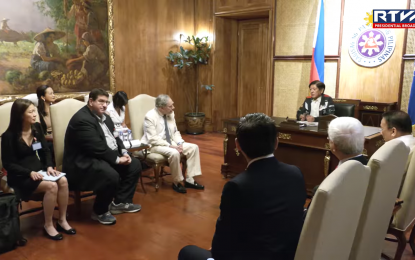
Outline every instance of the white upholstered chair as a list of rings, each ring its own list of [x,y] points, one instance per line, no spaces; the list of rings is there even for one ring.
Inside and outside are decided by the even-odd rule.
[[[5,132],[8,127],[10,120],[11,107],[13,103],[14,102],[8,102],[0,106],[0,119],[1,117],[0,124],[0,148],[1,146],[1,135]],[[4,177],[4,178],[2,181],[1,186],[4,192],[5,192],[8,190],[8,186],[6,186],[7,178],[8,177]],[[1,148],[0,151],[0,172],[3,167],[1,159]]]
[[[381,256],[384,241],[392,214],[405,168],[409,153],[409,149],[399,140],[392,140],[387,142],[375,152],[370,159],[368,165],[371,169],[371,175],[368,189],[358,227],[353,244],[352,251],[349,260],[379,260]]]
[[[85,103],[78,100],[72,99],[65,99],[58,103],[51,106],[50,111],[51,121],[53,132],[53,141],[56,167],[58,171],[62,171],[62,167],[64,148],[64,143],[66,131],[69,122],[75,113],[85,106]],[[74,195],[70,195],[74,198],[76,209],[79,213],[80,209],[81,198],[82,198],[80,191],[73,191]],[[92,194],[87,194],[86,196],[90,196]]]
[[[314,198],[306,217],[295,256],[295,260],[347,260],[349,257],[355,234],[359,221],[370,177],[370,168],[356,161],[347,161],[341,165],[327,177],[319,187]]]
[[[33,102],[36,107],[38,106],[38,98],[36,93],[31,94],[27,95],[21,99],[27,99]]]
[[[394,260],[400,260],[402,256],[406,246],[407,240],[405,235],[412,227],[412,230],[409,241],[411,247],[415,255],[415,246],[414,242],[415,236],[415,229],[413,228],[413,224],[415,221],[415,152],[412,151],[409,156],[407,165],[406,174],[403,184],[402,189],[399,195],[399,199],[403,200],[400,210],[397,211],[394,217],[393,221],[389,227],[388,234],[392,234],[397,238],[398,246],[395,255]]]
[[[128,101],[129,111],[130,120],[133,139],[137,140],[141,140],[144,133],[144,119],[147,112],[155,108],[155,98],[145,94],[141,94]],[[145,156],[142,152],[133,154],[143,160],[149,165],[154,169],[155,182],[155,188],[157,192],[161,184],[162,178],[165,174],[163,170],[164,166],[168,166],[168,162],[166,157],[162,155],[154,153],[149,153]],[[186,158],[183,156],[181,160],[182,164],[182,172],[184,176],[187,168],[186,162]]]

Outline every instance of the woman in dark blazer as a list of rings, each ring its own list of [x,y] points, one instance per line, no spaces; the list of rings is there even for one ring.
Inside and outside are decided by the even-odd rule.
[[[47,181],[43,181],[43,176],[38,172],[42,170],[47,172],[48,175],[56,176],[60,174],[53,169],[52,158],[43,133],[40,124],[36,122],[36,108],[31,101],[24,99],[18,99],[12,104],[10,123],[8,129],[2,134],[1,151],[1,157],[3,165],[7,173],[9,186],[15,189],[17,195],[24,200],[28,200],[33,193],[44,193],[43,203],[45,220],[44,233],[48,238],[55,240],[62,240],[63,236],[56,230],[69,234],[75,234],[76,232],[68,223],[66,219],[67,206],[68,202],[68,186],[66,178],[62,176],[57,182]],[[58,230],[55,229],[52,218],[56,202],[57,200],[59,207],[59,219],[56,225]]]
[[[42,129],[43,134],[46,135],[51,135],[52,133],[52,129],[50,111],[50,107],[53,103],[55,101],[55,97],[53,89],[47,85],[43,85],[39,87],[38,86],[36,93],[37,93],[38,101],[38,111],[39,119]],[[52,161],[55,166],[54,150],[53,143],[52,141],[51,141],[47,141],[47,144],[52,156]]]
[[[333,114],[335,113],[335,109],[333,100],[329,95],[324,95],[325,87],[325,83],[318,81],[314,81],[309,84],[309,87],[311,96],[308,96],[305,100],[302,107],[297,111],[297,120],[313,122],[318,122],[319,117],[322,116]]]

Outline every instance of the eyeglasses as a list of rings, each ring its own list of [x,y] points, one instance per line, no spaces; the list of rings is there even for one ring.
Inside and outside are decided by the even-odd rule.
[[[97,100],[98,103],[102,105],[105,105],[103,104],[109,105],[110,103],[110,101],[101,100]]]

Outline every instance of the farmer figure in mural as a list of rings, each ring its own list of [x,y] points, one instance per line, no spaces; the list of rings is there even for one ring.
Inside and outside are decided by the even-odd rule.
[[[95,82],[100,80],[105,74],[108,69],[107,60],[106,56],[100,47],[95,44],[95,40],[89,32],[87,32],[82,35],[82,43],[86,46],[86,50],[81,57],[73,59],[67,61],[66,65],[69,70],[80,70],[87,74],[88,78],[91,82]]]
[[[7,23],[8,20],[9,22],[9,19],[3,18],[3,20],[1,22],[1,27],[4,32],[8,33],[9,31],[10,30],[11,30]]]
[[[65,64],[65,60],[61,56],[59,47],[53,42],[65,36],[64,32],[52,30],[48,28],[43,31],[35,36],[34,39],[37,43],[36,43],[32,54],[31,61],[31,65],[35,70],[39,72],[46,71],[50,72],[56,70],[64,71],[66,70],[63,64]]]
[[[74,33],[77,39],[77,41],[76,46],[78,50],[81,46],[81,40],[83,33],[87,32],[87,13],[84,8],[82,4],[83,4],[83,1],[79,0],[74,0],[71,8],[68,14],[68,18],[75,17],[75,24]]]
[[[84,10],[87,14],[87,30],[94,39],[96,45],[97,45],[102,49],[104,49],[104,45],[103,38],[100,28],[100,23],[97,14],[93,11],[91,3],[87,1],[86,0],[83,4]]]

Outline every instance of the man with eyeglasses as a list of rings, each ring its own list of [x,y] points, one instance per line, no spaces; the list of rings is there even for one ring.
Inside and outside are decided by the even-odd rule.
[[[90,93],[87,105],[74,114],[68,125],[65,137],[65,144],[63,162],[63,170],[67,175],[68,182],[71,190],[88,191],[95,191],[96,197],[91,218],[105,225],[115,224],[116,218],[112,215],[129,212],[137,212],[141,210],[141,206],[137,204],[133,204],[133,198],[140,173],[141,173],[141,164],[136,158],[130,157],[121,140],[118,136],[113,122],[110,117],[106,117],[105,112],[109,103],[108,99],[109,95],[104,89],[93,89]]]
[[[203,190],[204,186],[198,183],[193,178],[202,174],[201,171],[199,151],[199,147],[195,144],[184,142],[180,133],[177,128],[176,122],[174,116],[174,103],[171,98],[167,95],[162,94],[157,97],[155,103],[155,108],[146,113],[144,124],[144,134],[141,141],[151,145],[150,152],[160,154],[164,156],[168,159],[169,165],[173,179],[172,189],[182,194],[187,192],[186,188],[191,188],[199,190]],[[185,181],[181,171],[180,160],[183,154],[187,160],[187,175]],[[184,180],[184,186],[182,183]]]

